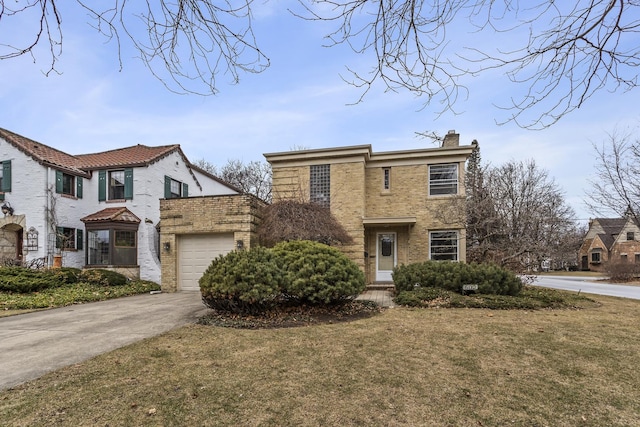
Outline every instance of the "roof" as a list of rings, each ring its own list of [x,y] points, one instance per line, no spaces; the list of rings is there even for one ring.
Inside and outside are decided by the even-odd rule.
[[[600,239],[607,249],[611,249],[615,241],[616,237],[622,230],[625,227],[629,220],[628,218],[597,218],[593,219],[602,227],[604,233],[598,233],[597,235]]]
[[[110,208],[106,208],[102,210],[95,213],[89,215],[81,219],[82,222],[111,222],[134,223],[140,223],[141,221],[138,217],[126,208],[124,207],[114,207]]]
[[[70,173],[76,175],[88,177],[88,172],[80,168],[78,157],[66,153],[30,139],[14,133],[5,129],[0,128],[0,137],[15,147],[41,164],[50,166]]]
[[[176,144],[172,145],[160,146],[152,147],[139,144],[138,145],[107,151],[89,154],[84,154],[75,156],[79,162],[80,168],[85,169],[102,169],[117,166],[121,167],[126,166],[132,167],[149,165],[178,150],[183,158],[184,156],[180,150],[180,146]],[[187,165],[190,162],[186,161]]]

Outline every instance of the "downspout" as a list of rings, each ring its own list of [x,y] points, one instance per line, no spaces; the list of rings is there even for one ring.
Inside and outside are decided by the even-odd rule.
[[[49,179],[51,168],[47,167],[45,175],[45,190],[44,188],[45,200],[44,225],[45,236],[43,236],[44,242],[44,255],[47,260],[47,266],[51,266],[52,260],[49,259],[49,212],[50,206],[49,183]]]

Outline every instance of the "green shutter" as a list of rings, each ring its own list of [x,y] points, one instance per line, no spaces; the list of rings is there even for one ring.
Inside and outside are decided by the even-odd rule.
[[[55,247],[57,248],[61,248],[62,244],[63,227],[56,227],[56,238]]]
[[[11,160],[6,161],[2,162],[3,171],[2,186],[2,191],[5,192],[11,192]]]
[[[183,182],[182,188],[183,186],[182,197],[188,197],[188,184],[184,183]]]
[[[55,185],[56,189],[56,193],[62,193],[63,191],[63,173],[60,171],[56,170],[55,173],[56,177],[56,181]]]
[[[99,192],[98,197],[99,201],[105,201],[106,199],[106,171],[102,170],[99,173],[98,183],[99,185]]]
[[[164,198],[167,199],[171,198],[171,179],[170,177],[165,175],[164,180]]]
[[[81,229],[76,229],[76,249],[78,250],[82,250],[83,248],[83,230]]]
[[[128,168],[124,170],[124,181],[125,179],[124,188],[124,196],[125,200],[133,199],[133,170],[132,168]]]
[[[81,177],[76,177],[76,197],[78,198],[82,198],[83,196],[83,178]]]

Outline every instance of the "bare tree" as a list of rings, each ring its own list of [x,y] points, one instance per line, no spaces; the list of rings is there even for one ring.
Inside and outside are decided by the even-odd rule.
[[[350,67],[351,77],[345,80],[363,89],[360,101],[377,81],[391,91],[407,90],[423,98],[426,105],[435,100],[442,104],[442,110],[453,110],[459,98],[469,95],[462,78],[498,70],[513,82],[524,85],[526,93],[498,106],[509,111],[507,120],[527,128],[545,128],[581,106],[598,90],[631,90],[638,86],[640,46],[637,42],[640,25],[638,0],[579,0],[575,2],[470,0],[419,0],[408,2],[352,0],[299,0],[302,10],[293,13],[305,19],[336,23],[327,36],[329,45],[346,44],[358,54],[370,54],[374,62],[365,72]],[[106,1],[76,0],[75,4],[85,9],[95,29],[117,45],[121,67],[121,46],[130,42],[153,75],[170,90],[182,93],[215,94],[218,89],[217,76],[221,73],[237,83],[241,73],[258,73],[269,67],[269,58],[259,49],[252,27],[252,0],[230,1],[160,0],[154,1],[110,0]],[[0,44],[0,60],[35,54],[36,45],[45,44],[48,48],[49,72],[56,71],[56,64],[62,52],[62,2],[54,0],[34,0],[14,1],[0,0],[0,22],[25,18],[34,24],[33,37],[21,42]],[[454,44],[452,34],[459,34],[464,41],[460,44]]]
[[[483,262],[488,261],[522,272],[539,267],[542,261],[553,257],[575,262],[575,253],[580,245],[574,237],[579,233],[574,218],[574,212],[565,202],[562,192],[546,171],[538,168],[534,161],[522,162],[511,161],[500,166],[481,169],[475,172],[476,178],[467,178],[467,184],[471,185],[467,200],[467,226],[468,242],[467,253],[469,261]]]
[[[640,141],[633,138],[630,132],[615,131],[608,135],[608,139],[600,145],[593,144],[597,155],[596,172],[596,179],[590,180],[591,188],[589,188],[585,202],[592,212],[600,215],[612,212],[621,217],[626,216],[632,216],[640,225]]]
[[[315,203],[290,200],[281,200],[263,208],[262,221],[258,229],[258,234],[261,244],[270,247],[281,241],[300,240],[311,240],[330,245],[353,243],[353,239],[331,213],[330,209]]]
[[[245,193],[253,195],[268,203],[271,202],[271,191],[272,171],[270,165],[264,162],[254,161],[245,164],[241,160],[235,159],[230,159],[222,168],[218,168],[203,158],[192,163],[196,166],[216,176],[240,189]]]

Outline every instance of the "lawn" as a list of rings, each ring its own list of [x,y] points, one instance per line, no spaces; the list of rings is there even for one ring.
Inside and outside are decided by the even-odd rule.
[[[580,310],[553,310],[421,309],[393,308],[371,317],[353,321],[293,328],[247,330],[205,325],[190,325],[58,371],[31,382],[0,393],[0,424],[8,426],[93,425],[230,426],[627,426],[640,424],[640,327],[640,301],[594,296],[599,303]]]

